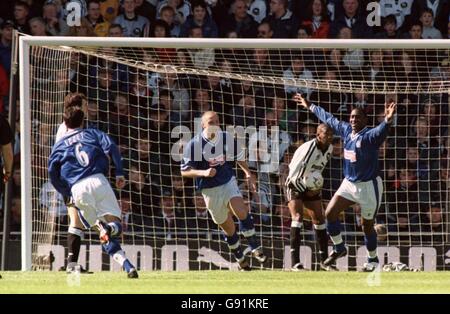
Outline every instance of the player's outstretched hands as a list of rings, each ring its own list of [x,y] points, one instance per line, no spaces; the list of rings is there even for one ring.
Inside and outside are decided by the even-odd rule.
[[[309,104],[307,102],[300,93],[296,93],[293,98],[295,102],[297,102],[298,105],[300,105],[306,109],[310,108],[309,107]]]
[[[210,178],[215,176],[217,172],[215,168],[210,168],[206,170],[205,171],[205,175],[203,176],[207,177],[211,177]]]
[[[385,104],[385,117],[388,123],[391,123],[396,110],[396,106],[397,106],[396,102],[392,101],[391,101]]]
[[[116,177],[116,187],[119,189],[123,189],[125,187],[126,183],[125,177],[121,176],[117,176],[119,177]]]

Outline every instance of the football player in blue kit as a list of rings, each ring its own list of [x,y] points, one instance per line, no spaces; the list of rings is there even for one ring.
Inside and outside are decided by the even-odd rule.
[[[136,269],[127,258],[121,247],[118,239],[122,232],[121,213],[116,197],[106,177],[109,171],[110,156],[114,163],[116,174],[116,186],[120,189],[125,186],[125,179],[123,174],[122,159],[118,148],[106,134],[96,129],[82,129],[84,114],[82,106],[70,106],[65,108],[64,121],[68,131],[54,146],[50,155],[48,168],[50,180],[55,189],[66,198],[72,197],[74,204],[78,211],[79,217],[85,228],[98,227],[103,250],[122,266],[129,278],[138,278],[138,274]]]
[[[183,153],[183,160],[181,166],[182,177],[195,178],[196,189],[202,193],[208,210],[213,220],[223,231],[225,239],[239,264],[240,270],[250,270],[249,264],[242,251],[239,238],[232,215],[233,214],[238,218],[240,230],[247,240],[252,254],[260,263],[264,263],[267,259],[257,239],[252,217],[239,189],[232,165],[231,159],[235,160],[245,174],[251,190],[256,191],[256,184],[247,164],[243,159],[245,150],[238,150],[237,142],[230,133],[222,132],[219,127],[220,123],[217,113],[212,111],[208,111],[203,114],[201,120],[203,131],[190,140]]]
[[[345,178],[329,203],[326,210],[327,230],[335,247],[324,263],[325,267],[334,264],[337,259],[346,255],[347,251],[341,235],[341,226],[338,215],[344,210],[355,204],[359,204],[361,208],[362,224],[365,242],[368,254],[368,262],[364,264],[363,271],[372,272],[380,265],[377,253],[377,235],[374,229],[374,221],[381,202],[383,187],[379,172],[378,150],[386,138],[396,110],[396,102],[391,102],[385,105],[385,120],[376,127],[372,128],[367,128],[367,116],[362,109],[356,108],[351,111],[349,123],[340,121],[321,107],[311,104],[299,94],[295,94],[294,100],[300,105],[314,113],[318,119],[332,127],[334,133],[340,135],[344,142],[344,174]]]

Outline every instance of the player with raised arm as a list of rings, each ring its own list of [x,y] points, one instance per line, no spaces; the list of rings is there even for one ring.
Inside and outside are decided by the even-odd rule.
[[[208,209],[214,222],[224,231],[225,239],[239,264],[240,270],[250,270],[250,266],[243,253],[231,212],[239,219],[240,230],[248,242],[252,254],[260,263],[264,263],[267,258],[264,254],[262,248],[257,240],[252,217],[244,201],[234,176],[230,159],[235,159],[240,167],[244,172],[251,190],[256,193],[256,184],[247,164],[243,159],[244,154],[243,150],[236,155],[230,152],[238,153],[235,139],[228,133],[220,131],[219,124],[219,118],[216,112],[208,111],[202,115],[201,121],[203,130],[188,143],[185,149],[181,166],[182,177],[195,178],[196,189],[201,191]]]
[[[323,270],[331,269],[323,264],[328,255],[328,236],[326,232],[325,220],[322,205],[321,191],[323,180],[321,173],[330,159],[332,150],[333,131],[327,124],[320,124],[317,128],[316,138],[303,144],[296,150],[292,159],[289,165],[289,174],[286,181],[286,188],[288,205],[291,215],[290,248],[292,265],[291,270],[296,271],[302,270],[303,266],[300,262],[300,235],[303,224],[303,215],[304,207],[307,209],[313,223],[321,261],[320,265]],[[313,180],[310,183],[309,181],[310,176]]]
[[[84,227],[78,215],[78,211],[72,201],[72,197],[64,197],[64,201],[68,211],[69,217],[69,224],[67,240],[68,253],[66,270],[68,273],[77,272],[85,273],[87,272],[82,266],[78,264],[78,261],[81,244],[81,240],[84,235],[83,231]],[[78,93],[69,93],[64,100],[64,108],[73,107],[80,107],[87,116],[87,101],[85,95]],[[56,136],[55,144],[59,142],[68,132],[68,128],[64,121],[59,125]]]
[[[372,128],[367,128],[367,116],[362,109],[356,108],[351,111],[349,123],[340,121],[320,107],[309,103],[300,94],[296,94],[294,98],[297,103],[313,112],[321,121],[332,127],[335,133],[340,135],[344,142],[344,174],[345,178],[329,203],[326,210],[327,230],[334,244],[334,249],[327,259],[323,264],[327,266],[333,265],[337,259],[346,255],[347,251],[341,235],[341,226],[338,215],[344,210],[355,204],[359,204],[361,208],[362,227],[365,237],[365,243],[368,253],[368,262],[364,264],[363,271],[373,272],[379,265],[379,260],[377,254],[377,235],[374,229],[374,220],[380,205],[383,191],[382,181],[379,174],[378,150],[388,135],[388,131],[396,110],[396,103],[392,101],[385,105],[385,120],[376,127]]]
[[[129,278],[137,278],[138,274],[135,268],[126,257],[120,245],[118,238],[122,232],[121,213],[116,197],[106,177],[109,171],[110,156],[114,163],[116,174],[116,186],[120,189],[125,186],[125,179],[123,175],[122,160],[118,148],[105,133],[95,129],[82,129],[84,113],[80,106],[65,107],[64,120],[68,132],[60,141],[56,143],[49,158],[49,177],[55,189],[65,197],[72,197],[74,204],[78,209],[78,215],[85,228],[98,227],[103,250],[122,266],[127,273]]]

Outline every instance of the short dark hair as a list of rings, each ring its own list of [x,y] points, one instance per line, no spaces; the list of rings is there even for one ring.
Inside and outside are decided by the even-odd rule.
[[[120,28],[120,29],[123,33],[123,27],[119,24],[115,23],[117,24],[112,24],[110,25],[108,30],[110,30],[114,28]]]
[[[94,3],[100,5],[101,5],[101,4],[100,0],[89,0],[87,4],[88,9],[92,3]]]
[[[423,25],[422,22],[417,20],[418,21],[413,21],[410,26],[409,29],[410,31],[414,26],[418,26],[417,25],[421,27],[421,29],[423,29]]]
[[[207,9],[207,5],[205,1],[203,0],[195,0],[191,2],[191,5],[192,11],[197,7],[199,6],[205,9],[205,10]]]
[[[174,8],[169,5],[167,5],[163,6],[160,10],[160,16],[163,12],[164,11],[172,11],[174,14],[175,12]]]
[[[14,7],[19,6],[23,7],[24,8],[29,11],[30,11],[30,7],[28,3],[24,1],[17,1],[14,3]]]
[[[425,8],[421,11],[420,16],[421,16],[425,13],[430,13],[432,17],[434,17],[434,13],[433,10],[427,7]]]
[[[64,108],[75,107],[77,107],[82,108],[83,102],[84,101],[86,101],[86,98],[84,94],[80,93],[70,93],[65,97],[64,102]]]
[[[351,111],[357,110],[355,111],[357,111],[361,114],[362,114],[363,117],[367,118],[368,116],[364,109],[361,107],[353,107]]]
[[[73,129],[81,127],[83,122],[84,117],[84,113],[81,107],[75,106],[68,106],[70,107],[66,107],[64,113],[63,118],[66,125],[69,129]]]
[[[303,29],[306,33],[308,36],[312,36],[313,32],[311,27],[308,25],[301,25],[298,30],[297,32],[301,29]]]
[[[164,28],[165,32],[165,37],[171,37],[171,35],[170,26],[165,21],[158,19],[153,23],[152,27],[151,25],[150,35],[153,37],[155,37],[155,31],[157,27],[161,27]]]
[[[393,23],[393,24],[397,25],[397,20],[395,16],[396,15],[391,14],[387,16],[383,19],[383,26],[389,23]]]

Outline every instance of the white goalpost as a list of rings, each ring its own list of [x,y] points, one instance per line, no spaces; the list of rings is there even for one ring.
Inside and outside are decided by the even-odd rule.
[[[448,40],[327,40],[147,38],[33,37],[24,36],[19,39],[21,187],[21,218],[22,270],[42,269],[57,270],[64,266],[66,255],[67,214],[61,199],[48,180],[47,163],[58,125],[62,122],[64,97],[70,92],[81,92],[87,97],[89,112],[85,126],[98,128],[110,135],[121,149],[128,183],[124,190],[116,191],[122,210],[124,249],[140,270],[192,270],[237,268],[217,226],[213,224],[199,195],[194,190],[193,182],[180,177],[180,155],[187,139],[195,135],[194,121],[206,110],[218,111],[224,129],[228,125],[246,129],[276,126],[280,131],[278,160],[276,164],[259,160],[249,162],[258,181],[258,195],[249,192],[241,173],[236,169],[236,176],[245,199],[254,217],[258,236],[269,258],[263,269],[290,269],[289,228],[290,222],[283,185],[287,166],[295,148],[313,137],[318,121],[314,115],[298,108],[292,100],[293,93],[300,92],[311,102],[323,107],[341,120],[347,121],[349,112],[354,107],[362,107],[370,118],[369,126],[376,126],[383,117],[385,101],[394,100],[400,104],[394,125],[379,155],[384,187],[384,194],[377,222],[381,263],[401,261],[411,266],[425,270],[445,270],[450,268],[450,165],[449,161],[450,51]],[[349,256],[337,263],[340,270],[358,270],[366,258],[359,209],[355,205],[341,216],[344,237],[349,248]],[[93,271],[117,270],[101,252],[98,237],[93,233],[85,232],[79,263]],[[322,195],[325,207],[342,180],[342,142],[335,136],[333,156],[323,175],[325,182]],[[316,247],[310,218],[306,215],[300,257],[307,269],[317,269]]]

